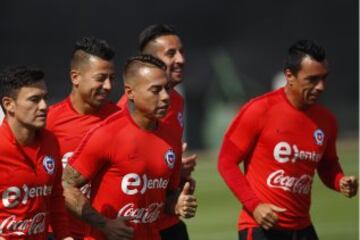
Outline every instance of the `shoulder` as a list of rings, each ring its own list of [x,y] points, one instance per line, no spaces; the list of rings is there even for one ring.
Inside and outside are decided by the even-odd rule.
[[[48,115],[55,115],[63,112],[67,107],[67,100],[68,102],[67,98],[50,106],[48,110]]]
[[[68,113],[68,106],[67,99],[65,99],[61,101],[50,106],[48,110],[47,117],[47,128],[50,129],[51,129],[54,124],[55,126],[55,122],[65,114]]]
[[[182,108],[184,104],[184,97],[175,89],[173,90],[172,90],[170,94],[171,100],[171,104],[175,106],[177,107],[175,108]]]
[[[118,106],[112,102],[110,101],[109,101],[105,103],[102,109],[102,114],[108,116],[120,110],[121,108],[122,107]]]
[[[333,121],[336,121],[336,118],[334,114],[326,107],[320,104],[316,104],[315,106],[314,104],[314,111],[317,112],[325,117],[329,118]]]
[[[119,110],[114,113],[106,118],[102,121],[94,126],[89,132],[88,135],[93,135],[95,134],[99,135],[103,134],[110,135],[123,129],[127,127],[129,123],[127,115],[127,111]]]
[[[283,96],[280,95],[282,94],[281,90],[274,90],[276,91],[269,92],[257,97],[251,99],[241,107],[237,117],[238,118],[242,117],[244,114],[249,115],[256,117],[262,117],[272,108],[282,101]]]
[[[312,110],[314,117],[316,114],[317,118],[316,116],[317,121],[318,121],[325,126],[326,126],[332,131],[337,131],[338,126],[337,125],[337,121],[335,116],[329,109],[322,105],[318,104],[314,105]]]

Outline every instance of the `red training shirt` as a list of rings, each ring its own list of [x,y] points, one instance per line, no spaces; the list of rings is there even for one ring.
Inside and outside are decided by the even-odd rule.
[[[47,227],[51,221],[56,237],[59,239],[69,236],[63,195],[63,190],[61,184],[61,179],[62,171],[58,143],[54,135],[46,130],[39,130],[35,138],[35,142],[30,145],[22,145],[17,142],[7,121],[5,119],[0,127],[0,192],[1,196],[0,211],[0,237],[7,239],[47,240]]]
[[[164,123],[170,124],[175,131],[177,135],[183,136],[184,126],[184,114],[183,116],[184,108],[184,101],[183,96],[178,93],[174,88],[170,94],[170,106],[167,115],[160,121]],[[159,222],[159,229],[163,230],[168,228],[178,223],[179,219],[177,216],[164,213]],[[127,103],[128,99],[127,99],[126,95],[123,95],[117,104],[121,109],[127,108]]]
[[[107,217],[113,219],[119,216],[132,216],[136,217],[130,223],[134,229],[134,240],[149,239],[160,239],[156,225],[160,215],[164,210],[167,190],[176,190],[179,183],[179,174],[181,159],[181,145],[180,136],[176,136],[176,132],[167,124],[159,123],[157,130],[153,131],[146,131],[139,128],[133,121],[128,111],[124,109],[108,118],[86,136],[70,161],[71,166],[86,178],[92,182],[91,203],[96,210]],[[104,234],[92,227],[86,239],[105,239]]]
[[[62,164],[64,168],[67,164],[68,160],[72,155],[81,140],[90,129],[112,114],[120,109],[114,104],[110,102],[106,102],[99,110],[97,114],[79,114],[73,107],[69,96],[67,98],[60,102],[50,106],[48,113],[47,124],[47,129],[54,133],[59,142],[62,159]],[[79,238],[84,237],[86,223],[71,214],[68,214],[69,222],[69,228],[71,236]],[[89,197],[90,191],[90,185],[88,184],[82,188],[82,192]]]
[[[259,203],[271,203],[287,210],[282,213],[277,213],[280,219],[274,227],[281,229],[303,229],[311,224],[309,212],[311,200],[311,188],[315,171],[317,171],[322,181],[329,187],[335,190],[339,190],[339,181],[343,174],[339,164],[335,146],[337,128],[334,116],[326,108],[316,104],[303,111],[297,109],[289,103],[283,88],[253,99],[243,106],[226,133],[219,157],[218,168],[226,183],[245,207],[239,217],[238,230],[258,226],[251,214]],[[244,160],[245,174],[240,171],[238,164]]]

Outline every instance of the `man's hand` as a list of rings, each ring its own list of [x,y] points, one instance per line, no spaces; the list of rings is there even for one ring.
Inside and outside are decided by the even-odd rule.
[[[358,181],[356,177],[352,176],[344,176],[340,181],[340,192],[345,196],[349,198],[350,198],[356,195],[358,190]]]
[[[275,225],[278,220],[278,216],[277,216],[276,212],[283,212],[287,210],[283,208],[281,208],[272,204],[262,203],[257,206],[254,211],[253,214],[255,221],[262,227],[267,230],[271,229]]]
[[[132,217],[119,217],[115,219],[107,219],[106,223],[105,224],[101,229],[105,234],[106,235],[108,240],[129,240],[133,239],[133,236],[134,232],[133,228],[128,226],[128,221],[132,219]]]
[[[187,180],[190,177],[192,170],[193,172],[196,165],[197,154],[192,154],[192,155],[185,157],[184,154],[182,158],[181,173],[181,179]],[[182,146],[182,153],[186,152],[187,147],[187,143],[184,142]]]
[[[196,212],[197,206],[197,202],[196,197],[191,194],[193,194],[191,184],[188,182],[186,182],[178,198],[175,208],[175,214],[185,218],[190,218],[194,217]]]

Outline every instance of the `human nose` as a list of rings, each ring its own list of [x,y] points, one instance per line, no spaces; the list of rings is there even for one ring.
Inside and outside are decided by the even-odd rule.
[[[161,101],[168,103],[170,102],[170,96],[168,90],[165,88],[163,88],[161,92],[159,93],[161,93],[160,97]]]
[[[184,64],[185,62],[185,58],[183,53],[179,51],[177,51],[176,58],[175,57],[176,63]]]
[[[104,82],[103,85],[103,89],[110,91],[112,88],[112,78],[111,80],[109,76]]]
[[[46,98],[45,100],[44,98],[40,100],[39,105],[39,109],[42,110],[47,110],[48,106],[48,104],[46,100]]]
[[[315,86],[315,88],[316,90],[321,92],[325,90],[325,81],[321,79],[322,80],[319,80]]]

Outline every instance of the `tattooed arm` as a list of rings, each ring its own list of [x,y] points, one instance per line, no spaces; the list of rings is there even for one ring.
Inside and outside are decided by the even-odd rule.
[[[62,182],[64,190],[65,203],[68,209],[72,212],[77,216],[89,224],[105,233],[108,239],[132,239],[133,235],[133,230],[130,226],[129,228],[126,223],[130,218],[126,217],[122,217],[115,219],[110,219],[104,216],[95,210],[91,205],[88,199],[84,196],[80,190],[81,187],[86,184],[87,180],[80,173],[70,166],[68,165],[64,170]]]

